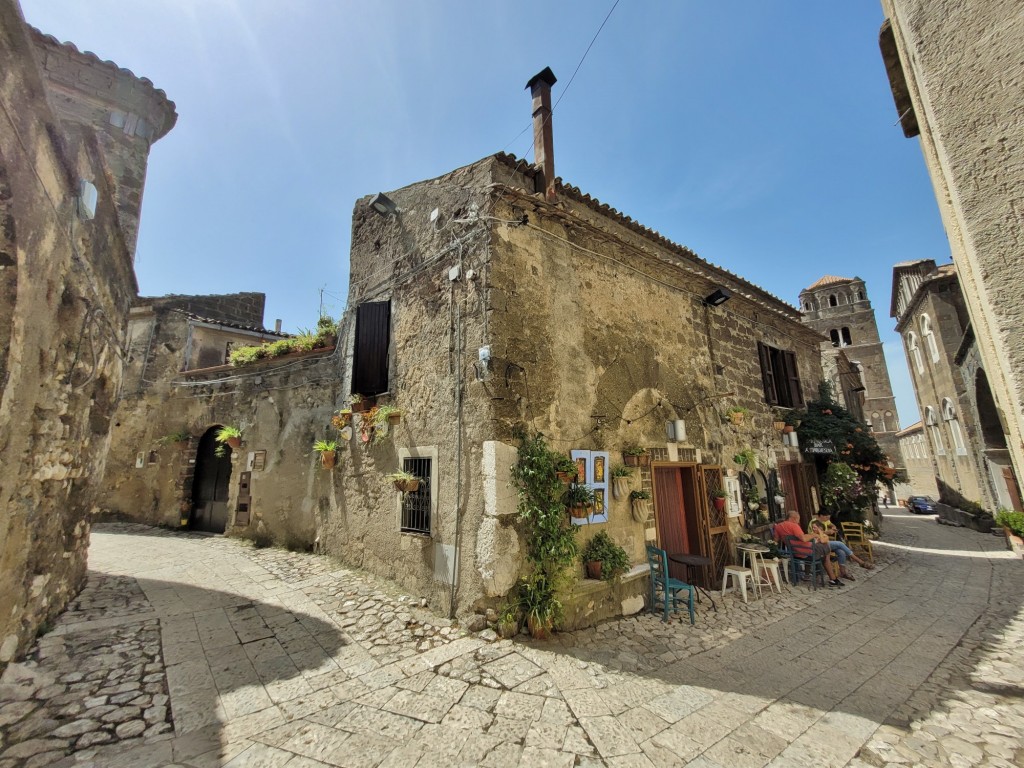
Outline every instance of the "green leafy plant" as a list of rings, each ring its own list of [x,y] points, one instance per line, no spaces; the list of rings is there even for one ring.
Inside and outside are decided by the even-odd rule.
[[[556,473],[561,473],[572,476],[577,475],[577,466],[574,460],[568,454],[562,453],[556,453],[554,456],[554,465]]]
[[[408,482],[421,479],[415,475],[405,470],[400,470],[386,475],[387,479],[393,482]]]
[[[753,470],[756,466],[758,459],[757,454],[753,449],[748,447],[735,454],[733,458],[733,462],[749,470]]]
[[[633,443],[624,445],[622,452],[624,456],[642,456],[646,450],[637,444],[631,444]]]
[[[631,501],[638,501],[651,500],[651,495],[649,491],[643,490],[634,490],[630,492],[629,497]]]
[[[1024,537],[1024,512],[1011,511],[1004,509],[1000,509],[995,516],[995,523],[1010,530],[1012,534],[1020,537]]]
[[[750,413],[749,409],[743,406],[733,406],[726,410],[727,415],[731,416],[735,414],[742,416],[746,416]]]
[[[720,489],[714,489],[711,493],[711,498],[727,498],[727,494],[724,490],[719,488]]]
[[[373,414],[372,421],[374,427],[379,427],[387,424],[392,417],[402,415],[402,410],[396,406],[391,404],[386,404],[377,407]]]
[[[238,367],[244,366],[265,358],[268,356],[268,345],[260,345],[254,346],[250,345],[233,348],[230,353],[228,361],[231,366]]]
[[[600,563],[600,579],[607,581],[612,581],[622,574],[629,570],[631,563],[625,550],[613,541],[606,531],[600,530],[584,547],[582,553],[582,560],[586,563]]]
[[[521,606],[518,599],[513,600],[509,599],[499,608],[496,628],[499,635],[503,638],[508,639],[514,637],[519,630],[519,623],[521,619]]]
[[[545,635],[561,615],[562,606],[556,595],[556,587],[564,579],[566,569],[574,563],[578,553],[575,537],[576,528],[567,517],[563,500],[564,488],[556,471],[557,453],[550,449],[541,434],[530,436],[521,430],[516,433],[520,443],[517,462],[512,468],[511,477],[519,498],[517,509],[519,522],[524,532],[531,573],[519,581],[518,590],[522,607],[533,632]]]
[[[226,443],[233,439],[240,439],[242,435],[241,431],[238,427],[232,426],[222,426],[215,435],[215,441],[222,443]]]
[[[574,483],[567,488],[564,495],[564,499],[566,506],[573,507],[584,507],[592,505],[595,500],[594,492],[590,487],[584,484]]]
[[[162,446],[185,443],[191,439],[191,434],[185,429],[165,435],[158,439],[157,443]]]
[[[611,478],[627,478],[632,477],[633,472],[632,469],[623,465],[614,465],[611,470]]]
[[[316,440],[313,446],[314,451],[321,454],[327,452],[336,452],[338,448],[338,443],[334,440]]]

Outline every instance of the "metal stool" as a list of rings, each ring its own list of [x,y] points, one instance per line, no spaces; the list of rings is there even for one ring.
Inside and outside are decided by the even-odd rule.
[[[764,575],[764,583],[768,585],[770,593],[773,590],[781,594],[782,578],[780,568],[780,562],[774,559],[766,560],[762,559],[761,565]]]

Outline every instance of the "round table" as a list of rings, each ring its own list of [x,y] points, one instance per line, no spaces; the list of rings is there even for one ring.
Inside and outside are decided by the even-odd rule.
[[[742,566],[750,568],[754,577],[752,581],[756,592],[759,598],[761,595],[761,588],[762,584],[768,584],[764,575],[764,562],[763,555],[771,551],[769,548],[763,545],[752,543],[739,543],[736,548],[742,553]]]
[[[712,566],[712,560],[708,557],[702,555],[687,553],[674,553],[668,555],[668,559],[673,562],[683,565],[687,571],[687,581],[696,588],[697,600],[700,603],[700,595],[702,591],[710,602],[716,613],[717,607],[713,599],[709,593],[700,586],[696,584],[692,577],[692,569],[698,567]]]

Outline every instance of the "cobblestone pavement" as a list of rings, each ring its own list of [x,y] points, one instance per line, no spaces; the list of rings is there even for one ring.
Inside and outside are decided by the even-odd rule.
[[[699,608],[697,625],[642,615],[542,641],[499,641],[491,630],[471,634],[428,612],[417,598],[323,557],[249,547],[240,541],[121,524],[97,526],[92,535],[89,585],[22,663],[10,665],[0,681],[0,767],[147,766],[339,766],[343,768],[450,765],[521,766],[744,766],[1024,765],[1024,563],[1009,556],[1002,540],[896,512],[886,519],[886,542],[875,545],[880,565],[840,590],[811,590],[805,585],[745,605],[729,594],[714,613],[706,601]]]

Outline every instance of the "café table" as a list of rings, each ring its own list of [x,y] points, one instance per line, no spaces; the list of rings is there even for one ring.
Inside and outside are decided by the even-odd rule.
[[[686,569],[687,573],[687,582],[695,587],[696,591],[697,601],[700,602],[700,595],[702,591],[710,602],[715,612],[717,613],[717,607],[714,600],[708,592],[694,582],[693,577],[692,569],[712,565],[711,559],[705,556],[687,553],[673,553],[668,555],[668,559],[673,562],[683,565]]]
[[[756,594],[760,598],[762,586],[768,586],[771,582],[766,580],[763,555],[771,551],[768,547],[753,543],[740,543],[736,547],[743,557],[742,566],[750,568],[753,575],[753,583]]]

